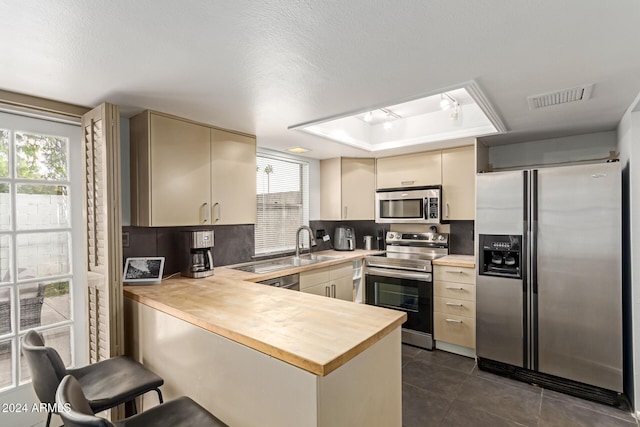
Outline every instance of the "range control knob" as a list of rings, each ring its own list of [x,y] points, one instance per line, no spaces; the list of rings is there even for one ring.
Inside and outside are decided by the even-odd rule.
[[[439,235],[438,238],[438,240],[443,241],[445,240],[445,236],[443,235]]]

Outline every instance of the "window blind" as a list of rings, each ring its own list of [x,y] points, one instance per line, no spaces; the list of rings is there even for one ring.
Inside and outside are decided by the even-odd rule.
[[[309,165],[305,162],[258,153],[256,175],[257,221],[255,229],[255,251],[257,255],[295,250],[296,231],[302,225],[309,225]],[[301,238],[304,245],[309,246],[306,232]]]

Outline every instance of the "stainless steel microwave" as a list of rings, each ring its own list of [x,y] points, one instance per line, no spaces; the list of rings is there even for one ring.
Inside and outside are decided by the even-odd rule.
[[[376,191],[375,203],[376,223],[404,223],[439,224],[441,220],[441,186],[430,186],[428,187],[398,188],[392,189],[382,189]]]

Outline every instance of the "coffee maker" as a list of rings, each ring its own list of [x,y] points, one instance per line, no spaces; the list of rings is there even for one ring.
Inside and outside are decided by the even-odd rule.
[[[201,278],[210,276],[214,274],[213,265],[213,257],[214,235],[213,230],[197,230],[195,231],[187,231],[183,232],[183,243],[184,247],[183,252],[183,268],[181,272],[181,276],[196,278]]]

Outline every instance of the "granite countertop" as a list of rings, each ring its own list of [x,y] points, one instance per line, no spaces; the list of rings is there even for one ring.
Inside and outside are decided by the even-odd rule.
[[[249,347],[319,376],[327,375],[370,347],[406,321],[406,313],[399,311],[345,301],[248,282],[237,278],[242,276],[255,281],[337,264],[350,260],[354,260],[380,251],[355,251],[351,252],[339,252],[344,258],[262,275],[258,275],[220,267],[216,268],[214,276],[198,279],[179,277],[166,280],[160,285],[142,286],[124,286],[124,293],[126,297]]]

